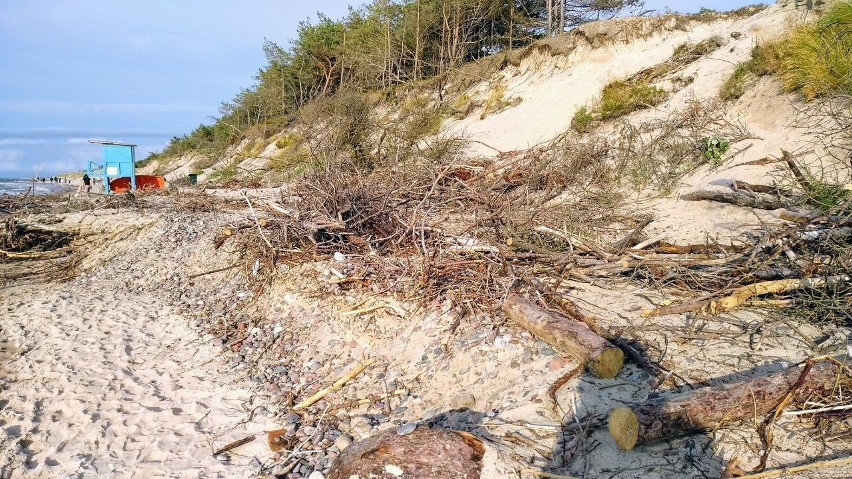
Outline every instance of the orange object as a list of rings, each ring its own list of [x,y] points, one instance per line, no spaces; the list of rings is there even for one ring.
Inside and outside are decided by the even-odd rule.
[[[165,188],[165,180],[163,176],[141,175],[136,175],[136,186],[137,190],[144,190],[161,189]],[[110,191],[117,193],[123,193],[131,190],[131,182],[130,177],[120,177],[110,181]]]

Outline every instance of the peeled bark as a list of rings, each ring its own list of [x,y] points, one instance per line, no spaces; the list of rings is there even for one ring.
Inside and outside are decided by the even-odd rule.
[[[728,424],[765,415],[777,407],[801,377],[804,368],[796,366],[777,373],[749,378],[723,385],[707,387],[677,394],[657,397],[638,404],[613,409],[609,416],[609,432],[621,450],[631,450],[638,444],[674,437],[695,432],[714,430]],[[792,391],[791,402],[802,402],[812,395],[830,395],[840,383],[851,384],[852,380],[846,377],[838,364],[829,361],[815,362],[799,386]]]
[[[485,447],[483,443],[470,434],[440,429],[431,429],[421,426],[409,433],[401,435],[392,429],[352,444],[341,453],[332,465],[327,476],[328,479],[350,479],[354,477],[382,479],[416,478],[421,479],[479,479]]]
[[[616,376],[623,366],[624,352],[594,332],[588,327],[561,315],[544,310],[521,296],[512,293],[503,304],[503,310],[507,316],[542,340],[582,363],[595,375],[602,378],[611,378]]]

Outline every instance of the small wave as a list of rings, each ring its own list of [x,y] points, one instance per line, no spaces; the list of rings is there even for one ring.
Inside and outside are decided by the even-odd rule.
[[[47,195],[75,189],[77,186],[67,183],[56,183],[36,181],[34,185],[32,180],[24,179],[4,178],[0,178],[0,195],[19,195],[27,192],[35,185],[35,195]]]

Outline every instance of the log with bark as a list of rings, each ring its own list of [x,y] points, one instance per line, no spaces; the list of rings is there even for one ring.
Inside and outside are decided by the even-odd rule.
[[[811,397],[831,395],[840,385],[849,386],[852,382],[841,364],[829,360],[814,362],[806,375],[802,377],[804,369],[798,366],[771,374],[748,378],[727,384],[712,386],[681,393],[655,397],[644,402],[613,409],[609,415],[609,431],[619,448],[626,451],[633,449],[636,445],[702,431],[714,430],[728,424],[765,415],[783,403],[801,403]]]
[[[427,479],[479,479],[485,448],[483,443],[470,434],[441,429],[431,429],[421,426],[410,432],[404,434],[402,430],[388,430],[353,444],[344,450],[332,465],[326,477],[330,479],[350,479],[354,477],[384,479],[412,478]]]
[[[785,207],[787,203],[778,199],[767,195],[755,194],[752,195],[741,192],[723,192],[717,191],[699,190],[682,195],[681,198],[687,201],[711,201],[725,203],[743,207],[747,207],[766,210],[773,210]]]
[[[519,295],[511,294],[503,304],[503,310],[507,316],[520,326],[526,329],[545,342],[584,364],[595,375],[602,378],[614,378],[623,366],[624,352],[597,334],[584,324],[578,323],[564,316],[545,310]]]

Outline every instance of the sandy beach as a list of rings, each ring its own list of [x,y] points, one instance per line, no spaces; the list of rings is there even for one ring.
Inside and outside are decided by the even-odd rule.
[[[187,322],[162,295],[158,285],[146,284],[151,278],[140,265],[158,268],[157,263],[142,263],[120,255],[109,266],[60,284],[35,283],[4,287],[0,296],[0,329],[3,341],[2,369],[0,373],[0,423],[5,433],[0,443],[0,478],[117,477],[178,477],[182,478],[247,477],[258,470],[257,460],[248,468],[254,456],[232,456],[225,462],[216,459],[212,452],[245,431],[249,395],[234,378],[220,374],[221,364],[214,350],[203,343]],[[99,253],[118,255],[115,249]],[[114,220],[129,220],[124,215]]]

